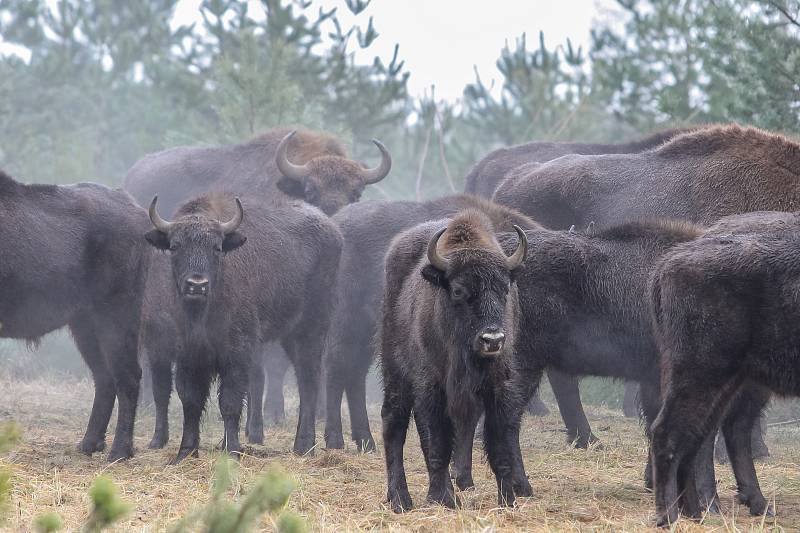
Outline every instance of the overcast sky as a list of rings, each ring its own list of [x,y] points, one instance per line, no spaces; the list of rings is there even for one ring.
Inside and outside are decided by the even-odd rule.
[[[371,62],[373,56],[378,55],[389,62],[395,43],[400,43],[400,57],[406,61],[406,67],[411,73],[409,84],[412,95],[419,95],[435,83],[437,97],[452,101],[460,97],[464,86],[474,80],[475,66],[486,84],[499,76],[494,64],[506,41],[513,43],[515,38],[526,32],[531,48],[537,44],[539,31],[544,30],[547,45],[551,47],[571,39],[574,45],[588,47],[591,22],[598,17],[608,15],[613,0],[380,0],[373,0],[366,10],[355,19],[350,13],[344,0],[317,0],[311,5],[314,12],[321,6],[326,8],[337,7],[340,20],[347,29],[354,21],[365,28],[370,16],[374,17],[374,24],[380,35],[373,44],[368,54],[359,55],[360,61]],[[176,8],[175,22],[181,24],[200,20],[198,7],[201,0],[181,0]],[[260,0],[251,0],[251,14],[263,13]],[[0,54],[12,48],[0,42]]]
[[[532,46],[537,44],[539,31],[543,29],[548,46],[564,43],[568,37],[574,44],[587,48],[592,20],[609,10],[610,0],[404,0],[375,0],[356,18],[351,16],[344,0],[318,0],[312,4],[312,9],[337,7],[339,18],[345,28],[356,22],[365,28],[371,15],[379,35],[362,60],[370,63],[375,54],[389,61],[395,44],[400,43],[400,54],[411,74],[409,84],[412,95],[419,95],[435,83],[437,97],[452,100],[459,98],[465,85],[474,81],[474,66],[486,83],[499,76],[494,65],[506,41],[512,42],[525,31]],[[196,20],[200,0],[181,0],[176,11],[176,21]],[[260,1],[251,1],[251,12],[263,12]]]

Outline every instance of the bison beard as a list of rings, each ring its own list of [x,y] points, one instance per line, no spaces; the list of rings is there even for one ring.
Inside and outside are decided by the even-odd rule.
[[[455,508],[456,501],[448,470],[453,448],[453,437],[474,426],[482,410],[486,413],[484,440],[489,463],[496,477],[499,504],[514,505],[515,495],[528,496],[533,492],[516,455],[519,425],[522,408],[514,364],[513,342],[516,331],[517,305],[513,274],[524,260],[527,240],[523,231],[516,226],[519,242],[511,257],[504,257],[495,239],[492,224],[486,216],[476,211],[468,211],[456,216],[445,228],[435,232],[441,223],[424,224],[401,235],[394,242],[386,258],[386,289],[380,333],[381,364],[385,393],[382,413],[387,472],[388,499],[394,512],[409,510],[412,504],[405,476],[402,453],[409,421],[413,412],[429,476],[428,500]],[[442,252],[436,246],[443,235]]]

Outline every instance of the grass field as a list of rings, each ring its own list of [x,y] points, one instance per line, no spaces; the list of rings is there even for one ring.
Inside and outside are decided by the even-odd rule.
[[[289,399],[290,425],[267,428],[266,446],[247,446],[230,499],[238,498],[258,474],[277,463],[296,480],[298,488],[288,505],[307,519],[312,531],[640,531],[649,529],[652,518],[652,495],[645,490],[641,481],[646,449],[641,426],[614,411],[588,407],[590,419],[604,446],[584,452],[567,447],[558,415],[525,419],[521,447],[536,496],[519,500],[516,510],[497,509],[495,483],[483,456],[476,450],[475,489],[461,494],[462,509],[453,511],[424,503],[428,480],[413,423],[406,446],[406,467],[415,509],[402,515],[393,514],[385,505],[385,481],[382,452],[361,456],[353,450],[328,452],[321,448],[312,456],[300,458],[291,454],[296,403]],[[146,409],[137,420],[136,458],[109,466],[101,454],[88,459],[73,449],[83,432],[92,398],[92,383],[78,378],[44,378],[22,381],[0,377],[0,420],[14,418],[24,429],[23,443],[0,460],[0,466],[13,472],[12,506],[4,530],[29,532],[33,518],[46,510],[61,514],[68,532],[78,528],[89,512],[87,490],[96,475],[106,474],[120,487],[121,495],[135,508],[113,531],[162,531],[186,512],[208,500],[213,470],[214,446],[222,433],[215,406],[206,415],[200,459],[188,459],[178,466],[165,466],[177,449],[180,427],[179,402],[174,397],[172,409],[172,439],[166,450],[147,450],[154,418]],[[767,438],[773,456],[757,465],[764,492],[777,509],[777,519],[750,518],[745,508],[734,503],[734,482],[728,466],[718,466],[724,515],[706,517],[700,524],[682,520],[677,531],[800,531],[800,430],[795,426],[771,428]],[[379,438],[380,426],[377,404],[370,406],[374,434]],[[268,517],[259,526],[266,531],[274,529]],[[318,426],[318,443],[322,442],[322,424]]]

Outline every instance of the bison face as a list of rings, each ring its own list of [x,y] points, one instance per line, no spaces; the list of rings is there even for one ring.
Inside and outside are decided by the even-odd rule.
[[[527,247],[527,240],[523,231],[515,226],[520,238],[518,248],[511,257],[505,257],[499,251],[484,249],[458,249],[446,258],[438,254],[436,243],[444,230],[437,233],[429,243],[428,256],[430,263],[423,268],[421,273],[424,279],[445,291],[449,317],[455,322],[454,330],[469,346],[472,353],[481,358],[493,358],[502,354],[507,346],[513,345],[513,335],[516,328],[516,289],[513,283],[513,273],[523,262]]]
[[[191,305],[204,304],[218,282],[222,254],[232,251],[243,245],[247,239],[236,231],[243,217],[243,211],[240,201],[236,199],[237,213],[231,221],[220,222],[203,215],[185,215],[173,222],[167,222],[160,218],[156,211],[156,197],[150,206],[150,216],[155,228],[145,235],[148,242],[155,247],[170,253],[173,279],[177,293],[185,303]]]
[[[381,153],[381,163],[375,168],[367,169],[353,161],[337,156],[322,156],[312,159],[303,165],[297,165],[289,161],[287,157],[288,144],[295,132],[292,132],[281,141],[276,152],[276,163],[283,176],[276,183],[277,188],[289,196],[300,199],[319,208],[330,217],[348,204],[358,202],[366,185],[376,183],[385,177],[391,169],[391,157],[385,147],[378,140],[373,140]]]

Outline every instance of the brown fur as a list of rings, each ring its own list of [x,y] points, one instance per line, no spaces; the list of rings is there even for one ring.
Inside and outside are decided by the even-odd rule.
[[[300,165],[307,163],[313,159],[324,156],[333,156],[345,158],[349,157],[346,149],[343,143],[333,136],[325,132],[316,132],[306,129],[298,128],[288,148],[288,158],[294,163]],[[264,145],[270,148],[277,145],[291,130],[290,128],[277,128],[261,134],[250,140],[248,144],[255,145]]]
[[[494,236],[494,228],[490,219],[483,213],[477,210],[467,210],[460,213],[450,221],[445,232],[441,237],[438,248],[443,255],[462,249],[483,249],[499,251],[499,246]]]

